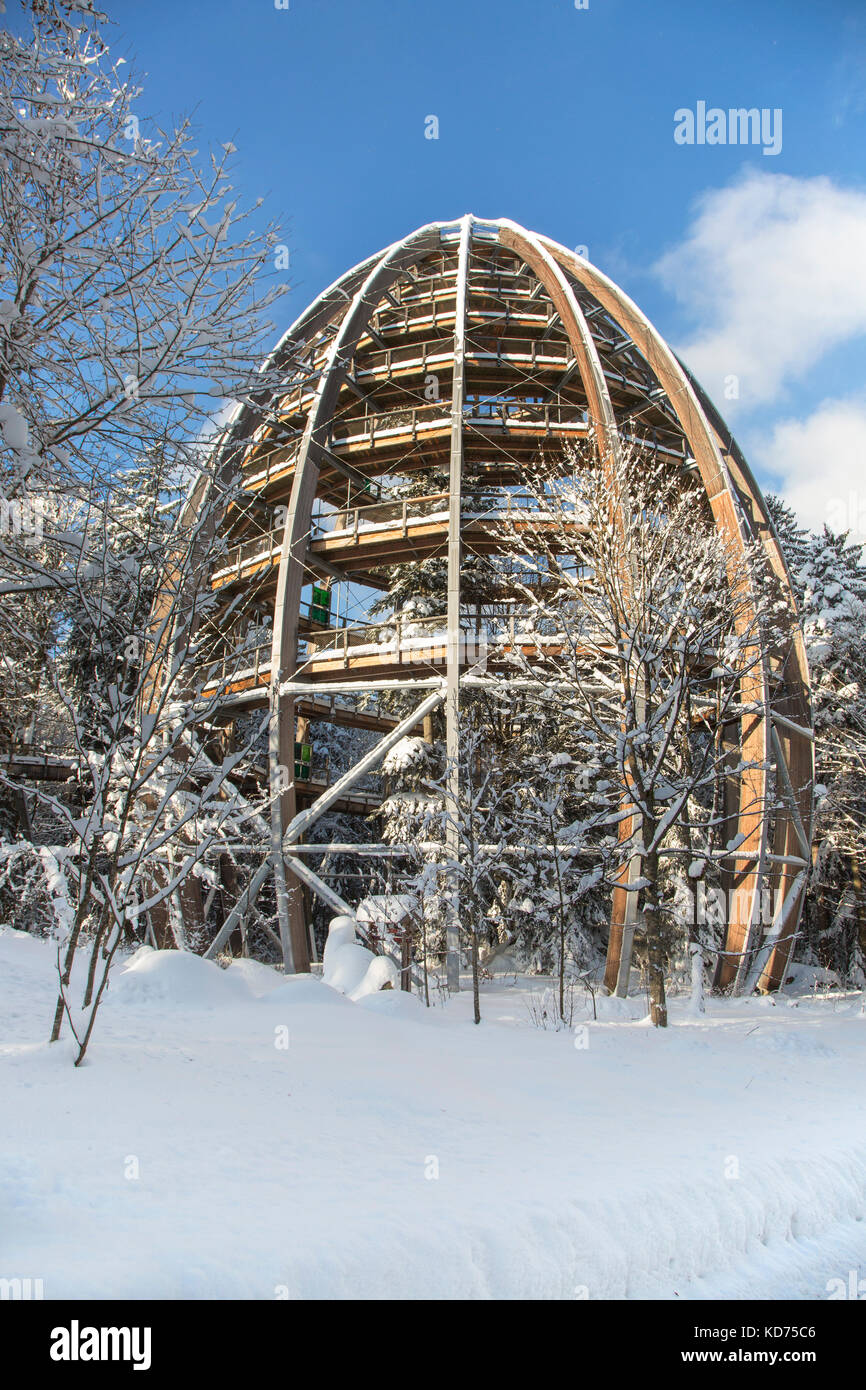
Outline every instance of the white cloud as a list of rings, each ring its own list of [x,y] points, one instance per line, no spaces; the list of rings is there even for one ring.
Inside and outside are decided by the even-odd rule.
[[[852,540],[866,541],[866,402],[854,400],[826,400],[804,419],[787,418],[777,423],[769,435],[755,441],[751,450],[752,460],[761,474],[771,474],[776,481],[767,489],[777,491],[794,509],[803,522],[818,530],[826,523],[837,531],[850,531]]]
[[[695,321],[690,339],[676,348],[710,394],[732,416],[736,408],[774,401],[790,381],[801,380],[817,361],[838,344],[866,333],[866,193],[842,188],[826,177],[801,178],[753,171],[731,186],[701,195],[693,222],[683,241],[660,258],[654,269],[678,300],[687,306]],[[731,376],[738,378],[739,397],[732,396]]]

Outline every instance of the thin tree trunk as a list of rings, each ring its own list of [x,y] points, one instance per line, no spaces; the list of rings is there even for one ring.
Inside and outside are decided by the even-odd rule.
[[[69,986],[73,961],[86,914],[87,906],[93,874],[93,865],[95,858],[95,849],[91,849],[91,853],[85,875],[84,885],[79,889],[81,895],[73,926],[67,946],[63,969],[60,976],[60,984],[50,1039],[52,1043],[59,1040],[65,1008],[63,991]]]
[[[88,1008],[91,1002],[100,946],[105,938],[107,923],[105,919],[108,912],[107,904],[100,915],[101,919],[95,935],[93,941],[85,992],[82,1004],[82,1008]]]
[[[658,906],[658,876],[659,868],[657,851],[653,850],[646,857],[646,875],[650,882],[650,887],[644,890],[644,918],[650,1002],[650,1016],[653,1027],[667,1027],[667,1011],[665,989],[664,962]]]
[[[421,924],[422,954],[425,1001],[426,1008],[430,1008],[428,963],[427,942],[427,931],[426,914],[422,909]]]
[[[560,862],[558,849],[554,848],[554,854],[559,902],[559,1012],[561,1021],[565,1023],[564,998],[566,919],[566,914]],[[557,831],[552,816],[549,820],[549,828],[552,844],[556,847],[556,837]]]

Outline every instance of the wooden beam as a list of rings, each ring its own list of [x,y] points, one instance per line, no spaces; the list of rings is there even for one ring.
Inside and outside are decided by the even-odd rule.
[[[332,452],[329,448],[313,438],[310,442],[311,451],[319,456],[320,461],[324,461],[356,486],[359,492],[365,494],[373,487],[378,495],[380,491],[379,484],[354,467],[349,463]]]

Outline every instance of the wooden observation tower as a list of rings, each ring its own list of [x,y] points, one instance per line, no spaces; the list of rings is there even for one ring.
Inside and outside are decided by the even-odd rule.
[[[580,255],[510,222],[466,216],[456,222],[426,225],[349,270],[306,309],[275,348],[270,365],[279,367],[285,384],[265,426],[249,410],[239,409],[222,443],[240,463],[248,506],[221,517],[226,549],[210,583],[233,618],[262,624],[266,639],[220,675],[224,717],[255,708],[270,709],[271,851],[210,949],[217,949],[269,874],[275,880],[286,969],[309,969],[309,936],[301,884],[331,899],[298,847],[305,829],[327,808],[369,813],[369,799],[356,785],[375,761],[438,706],[444,707],[449,755],[457,752],[457,698],[473,662],[461,635],[468,623],[460,585],[464,557],[495,550],[497,522],[515,505],[524,471],[540,456],[592,438],[615,450],[640,418],[642,443],[664,464],[699,478],[715,523],[744,548],[758,538],[790,601],[790,639],[781,655],[765,662],[737,736],[750,781],[747,796],[729,779],[737,837],[728,872],[733,891],[721,982],[756,983],[755,963],[762,938],[760,891],[769,887],[780,905],[773,931],[787,941],[796,925],[810,850],[812,739],[807,667],[789,577],[763,498],[737,445],[707,397],[639,309],[612,281]],[[373,625],[351,621],[349,595],[381,593],[389,567],[432,558],[447,564],[447,603],[427,628],[382,643]],[[310,768],[304,730],[313,719],[376,731],[379,745],[332,786],[320,785]],[[447,490],[418,497],[389,495],[388,479],[433,468],[448,478]],[[613,889],[614,976],[619,944],[633,936],[637,894]],[[500,503],[480,514],[466,505],[461,482],[481,469]],[[760,985],[771,989],[782,979],[790,946],[767,941],[760,962]],[[398,689],[414,702],[408,718],[384,715],[359,695]],[[456,935],[448,940],[449,973],[457,971]]]

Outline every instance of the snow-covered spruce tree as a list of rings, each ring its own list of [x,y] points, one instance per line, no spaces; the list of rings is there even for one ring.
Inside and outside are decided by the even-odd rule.
[[[68,1016],[83,1060],[115,951],[147,916],[183,945],[185,908],[211,870],[206,862],[218,841],[259,834],[266,823],[241,799],[231,778],[246,750],[217,762],[196,734],[216,708],[221,673],[247,639],[242,623],[225,644],[226,624],[206,578],[215,558],[215,518],[230,502],[243,505],[233,460],[206,438],[214,412],[233,400],[264,408],[276,383],[257,369],[269,328],[263,312],[282,287],[259,289],[274,233],[256,229],[231,195],[228,146],[201,169],[188,124],[173,132],[158,131],[137,112],[138,91],[112,63],[93,16],[79,4],[48,0],[25,7],[33,24],[30,37],[0,34],[0,490],[10,506],[43,506],[39,545],[12,545],[0,537],[0,585],[4,630],[27,633],[20,606],[46,603],[40,677],[68,718],[84,803],[75,816],[61,799],[39,790],[66,832],[64,911],[58,914],[60,989],[52,1038]],[[82,1013],[74,1011],[68,996],[74,952],[85,938],[92,945]],[[166,520],[177,518],[166,550]]]
[[[0,584],[0,669],[2,673],[2,694],[0,698],[0,750],[5,753],[35,745],[45,736],[46,716],[46,691],[43,679],[46,657],[58,640],[60,616],[55,596],[47,591],[5,592]],[[0,541],[3,548],[3,568],[8,575],[28,559],[22,553],[25,546],[31,551],[38,543],[35,537],[16,536],[10,526]],[[7,514],[16,517],[19,513],[16,503],[7,506]],[[15,590],[19,589],[18,579],[11,582]],[[42,547],[41,559],[46,559],[46,550]]]
[[[566,1022],[566,988],[570,979],[597,974],[604,956],[600,951],[601,930],[606,923],[603,900],[605,846],[612,843],[604,833],[603,819],[605,779],[590,738],[582,738],[580,721],[570,721],[565,711],[537,711],[520,719],[520,724],[533,730],[534,749],[526,737],[515,779],[514,819],[516,854],[510,885],[513,938],[518,954],[530,952],[535,967],[558,978],[557,1005],[561,1021]]]
[[[619,826],[619,873],[630,859],[640,861],[640,873],[627,890],[639,893],[638,942],[647,974],[652,1022],[666,1025],[665,974],[680,915],[676,901],[684,886],[683,865],[688,865],[690,892],[729,849],[718,841],[722,821],[715,796],[726,767],[722,730],[736,716],[743,686],[773,640],[780,599],[757,546],[744,556],[713,525],[698,489],[659,464],[652,454],[635,445],[601,460],[597,450],[575,451],[565,463],[548,465],[526,480],[527,516],[503,524],[502,544],[510,544],[536,582],[522,586],[522,612],[514,616],[520,636],[512,642],[512,665],[529,679],[542,680],[546,699],[570,702],[597,734],[599,748],[614,759],[615,775],[602,794],[609,798],[608,823]],[[533,510],[546,520],[532,538],[535,556],[527,555]]]
[[[422,818],[419,833],[425,861],[416,885],[431,898],[443,923],[450,909],[458,926],[461,946],[468,957],[472,974],[474,1021],[480,1023],[481,943],[501,907],[501,887],[514,873],[514,860],[509,851],[513,845],[516,826],[514,808],[516,787],[509,767],[491,753],[489,732],[480,700],[464,696],[460,701],[458,773],[456,788],[446,761],[441,778],[423,783],[426,794],[412,819]]]
[[[453,902],[461,946],[472,969],[477,1019],[480,1015],[479,981],[497,955],[506,950],[528,968],[558,974],[560,1005],[563,1011],[567,977],[588,970],[598,959],[592,929],[600,925],[599,863],[595,854],[588,855],[587,791],[599,769],[593,753],[581,758],[577,725],[562,724],[539,708],[528,709],[525,693],[508,680],[487,676],[482,686],[469,685],[460,693],[457,791],[455,795],[441,741],[432,747],[419,737],[404,739],[384,760],[388,795],[382,807],[385,841],[404,846],[405,857],[391,866],[401,873],[400,890],[415,895],[417,919],[423,924],[423,961],[442,961],[448,905]]]
[[[441,864],[444,854],[442,779],[445,760],[445,745],[442,739],[413,735],[402,739],[384,758],[382,768],[384,798],[372,822],[377,823],[384,843],[401,847],[402,852],[389,857],[381,871],[383,892],[409,894],[414,903],[412,915],[417,925],[416,958],[424,980],[425,997],[429,1000],[429,973],[431,965],[441,965],[445,951],[445,916]]]
[[[802,601],[803,587],[799,577],[810,550],[810,533],[798,521],[795,514],[788,504],[781,498],[769,493],[766,497],[767,507],[797,591],[798,600]]]
[[[812,864],[803,911],[803,947],[816,963],[835,972],[844,983],[866,984],[866,902],[861,867],[866,856],[866,570],[863,565],[864,547],[825,527],[817,534],[798,526],[792,512],[778,499],[770,498],[770,508],[797,587],[812,678],[812,694],[815,723],[816,795]]]
[[[545,698],[541,681],[527,687],[497,672],[496,645],[503,637],[500,613],[499,626],[489,623],[492,660],[480,687],[470,685],[461,698],[460,722],[482,731],[502,813],[496,829],[509,850],[493,881],[485,913],[487,942],[494,952],[502,946],[528,970],[558,975],[562,1001],[566,976],[588,972],[598,965],[604,919],[601,863],[606,835],[598,813],[607,809],[605,790],[610,784],[594,733],[580,717],[580,711],[565,702]]]

